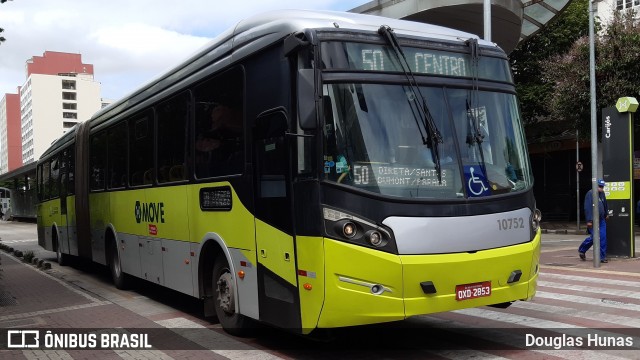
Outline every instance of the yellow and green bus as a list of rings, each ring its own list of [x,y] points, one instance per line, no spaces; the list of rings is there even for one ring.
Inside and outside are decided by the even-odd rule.
[[[501,49],[470,34],[431,25],[358,14],[308,11],[279,11],[245,19],[174,69],[106,108],[64,134],[41,157],[37,165],[39,245],[56,253],[61,265],[76,256],[109,266],[116,286],[124,289],[132,278],[140,278],[203,300],[206,315],[216,315],[226,331],[241,335],[255,320],[303,334],[320,329],[395,321],[418,315],[488,305],[504,307],[515,301],[531,299],[535,295],[540,253],[539,215],[532,192],[533,182],[514,84],[507,58]]]

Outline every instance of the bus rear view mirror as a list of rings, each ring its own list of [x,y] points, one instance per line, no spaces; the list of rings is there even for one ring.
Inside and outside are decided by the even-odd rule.
[[[298,115],[300,128],[304,130],[314,130],[317,124],[316,121],[316,99],[315,73],[314,69],[299,69],[297,83],[298,87],[297,95]]]

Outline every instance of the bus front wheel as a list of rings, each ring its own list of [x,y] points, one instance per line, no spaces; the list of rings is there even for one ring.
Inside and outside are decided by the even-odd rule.
[[[236,300],[235,281],[226,257],[221,253],[216,258],[213,270],[213,274],[214,306],[216,314],[221,325],[225,331],[232,335],[239,336],[246,336],[250,334],[251,320],[248,318],[236,312]]]

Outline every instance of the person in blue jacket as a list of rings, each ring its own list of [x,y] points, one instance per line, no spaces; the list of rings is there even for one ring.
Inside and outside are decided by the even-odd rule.
[[[608,218],[608,208],[604,191],[605,181],[602,179],[598,179],[598,195],[599,199],[598,203],[599,217],[600,247],[600,258],[602,263],[607,263],[606,254],[607,242],[606,221]],[[578,250],[580,259],[584,261],[586,258],[585,254],[593,244],[593,199],[592,190],[589,190],[585,196],[584,205],[584,210],[587,228],[588,228],[589,236],[583,241]]]

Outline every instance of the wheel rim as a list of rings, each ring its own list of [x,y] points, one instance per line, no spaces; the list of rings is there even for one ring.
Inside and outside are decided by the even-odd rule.
[[[231,315],[235,314],[235,304],[234,297],[233,278],[228,269],[224,269],[224,272],[220,276],[216,284],[217,286],[217,301],[219,306],[226,314]]]

